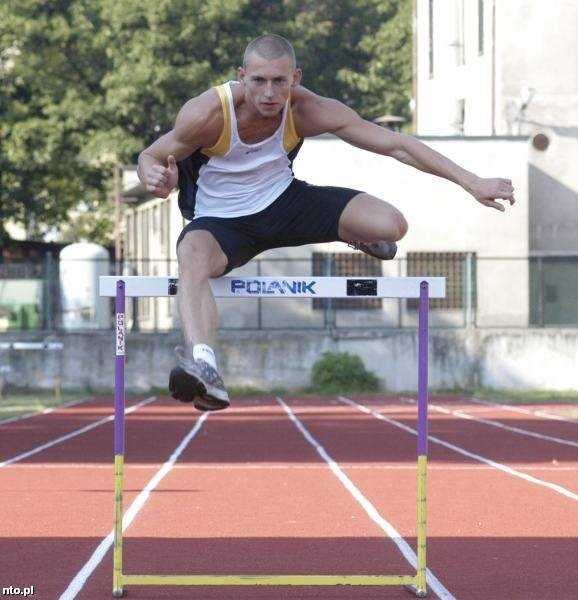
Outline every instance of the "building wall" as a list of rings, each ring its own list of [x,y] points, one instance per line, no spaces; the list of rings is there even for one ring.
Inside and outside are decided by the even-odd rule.
[[[526,138],[421,138],[424,143],[480,176],[509,176],[516,187],[517,203],[504,213],[482,206],[460,187],[446,180],[426,174],[392,159],[357,149],[330,135],[306,141],[295,163],[296,176],[316,184],[352,187],[372,194],[393,204],[403,212],[409,223],[409,232],[399,244],[398,254],[402,259],[409,252],[475,252],[479,258],[499,257],[510,260],[480,262],[478,273],[478,324],[483,325],[526,325],[528,321],[528,262],[519,259],[528,256],[528,213],[527,160],[528,146]],[[384,275],[397,275],[397,265],[384,263]],[[342,243],[327,246],[336,250],[346,248]]]
[[[513,130],[528,134],[533,138],[540,133],[550,140],[547,149],[541,151],[532,147],[529,155],[530,167],[530,249],[535,254],[578,253],[578,170],[575,165],[578,158],[578,38],[575,33],[578,22],[578,2],[549,2],[545,0],[515,0],[496,4],[497,37],[501,59],[497,76],[501,83],[501,110],[498,116],[498,128],[502,131]],[[516,113],[519,106],[519,91],[526,84],[535,89],[535,94],[527,108],[520,116],[520,121],[512,124],[508,114]]]
[[[422,135],[446,136],[459,134],[472,135],[492,135],[493,108],[492,81],[493,58],[492,47],[493,40],[491,2],[484,2],[483,19],[483,52],[479,53],[478,38],[478,0],[433,0],[433,37],[433,68],[430,64],[430,0],[417,0],[417,134]],[[458,103],[461,99],[465,104],[465,121],[460,125]]]
[[[479,35],[478,0],[417,0],[417,36],[416,109],[417,133],[421,135],[454,135],[461,132],[464,136],[483,135],[526,135],[534,142],[537,136],[545,136],[549,144],[544,150],[529,146],[529,249],[534,254],[578,254],[578,170],[575,166],[578,155],[578,37],[574,34],[578,21],[578,2],[562,0],[553,2],[546,0],[484,0],[483,5],[484,52],[479,53]],[[430,76],[430,6],[433,7],[433,76]],[[459,99],[465,104],[463,128],[455,124]],[[527,106],[523,106],[524,88],[535,90]],[[463,49],[464,60],[461,65],[457,59]]]

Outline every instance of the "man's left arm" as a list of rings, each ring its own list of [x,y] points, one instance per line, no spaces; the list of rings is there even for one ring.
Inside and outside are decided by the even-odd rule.
[[[511,180],[503,178],[481,178],[461,167],[443,155],[424,144],[412,136],[391,131],[363,119],[353,110],[336,100],[316,96],[309,99],[307,120],[311,119],[319,124],[320,128],[336,135],[352,145],[375,153],[393,157],[399,161],[420,170],[449,180],[461,186],[478,201],[486,206],[505,211],[504,206],[495,200],[500,199],[515,203],[514,190]]]

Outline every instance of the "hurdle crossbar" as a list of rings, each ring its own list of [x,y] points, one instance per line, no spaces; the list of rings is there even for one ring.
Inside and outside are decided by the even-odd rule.
[[[125,297],[151,297],[174,296],[178,290],[178,279],[170,277],[136,276],[100,276],[100,296],[115,297],[115,416],[114,439],[115,469],[115,516],[113,562],[113,597],[122,597],[125,585],[232,586],[333,586],[337,585],[370,586],[404,585],[420,598],[427,594],[426,567],[427,536],[426,529],[427,502],[426,495],[428,424],[428,332],[429,298],[445,298],[445,277],[415,277],[399,278],[377,277],[225,277],[211,280],[212,291],[216,297],[337,298],[350,297],[419,298],[418,319],[418,424],[417,447],[417,562],[415,574],[399,575],[248,575],[195,575],[127,574],[123,572],[123,486],[125,431],[125,384],[124,375],[126,350]]]
[[[63,350],[63,343],[59,342],[0,342],[0,350],[8,350],[12,349],[17,350]]]
[[[57,374],[54,387],[55,399],[58,404],[62,398],[62,351],[65,345],[61,342],[48,341],[34,342],[23,342],[13,341],[11,342],[0,342],[0,350],[40,350],[59,351],[57,355]],[[4,398],[4,388],[5,384],[4,377],[10,371],[10,367],[3,364],[0,368],[0,372],[3,376],[0,380],[0,398]]]

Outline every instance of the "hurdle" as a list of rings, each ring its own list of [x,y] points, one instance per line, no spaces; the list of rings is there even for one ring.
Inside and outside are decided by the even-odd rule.
[[[39,342],[0,342],[0,350],[40,350],[57,351],[57,375],[55,379],[54,393],[56,402],[61,402],[62,396],[62,351],[64,346],[62,342],[49,341],[48,337],[45,341]],[[2,376],[0,380],[0,398],[4,398],[4,391],[6,383],[6,376],[12,370],[8,365],[0,365],[0,373]]]
[[[429,298],[445,298],[445,278],[441,277],[225,277],[211,280],[210,284],[215,297],[270,298],[419,298],[418,313],[417,499],[417,561],[415,574],[393,575],[314,575],[308,574],[286,575],[200,575],[127,574],[123,572],[123,485],[125,430],[124,406],[125,402],[125,366],[126,350],[125,297],[159,297],[176,296],[178,289],[178,278],[150,276],[100,276],[100,296],[115,297],[115,372],[114,395],[115,408],[114,449],[115,476],[114,483],[114,513],[113,578],[112,597],[123,597],[125,586],[168,585],[187,586],[404,586],[420,598],[427,595],[426,566],[427,538],[426,528],[427,506],[426,496],[428,425],[428,374]]]

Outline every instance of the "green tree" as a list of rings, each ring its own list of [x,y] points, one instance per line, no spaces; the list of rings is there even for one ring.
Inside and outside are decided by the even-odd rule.
[[[0,163],[2,176],[0,191],[0,223],[11,218],[25,225],[33,238],[42,233],[47,225],[65,221],[71,207],[81,200],[101,196],[110,174],[96,156],[87,157],[82,150],[99,114],[100,81],[108,67],[105,53],[94,34],[100,27],[98,10],[91,1],[56,1],[45,3],[39,0],[9,0],[0,4],[0,84],[3,90],[0,108]]]
[[[11,218],[25,224],[31,236],[40,236],[50,226],[99,238],[111,234],[105,218],[112,218],[112,169],[115,162],[133,162],[141,149],[171,127],[179,107],[189,98],[212,86],[235,76],[245,44],[264,32],[276,32],[292,40],[305,75],[304,84],[322,95],[337,97],[369,118],[391,111],[407,117],[411,75],[410,4],[407,0],[71,0],[3,0],[0,9],[0,224]],[[89,209],[82,220],[98,215],[97,226],[65,225],[78,202]]]
[[[407,0],[312,0],[306,1],[292,0],[293,12],[287,26],[287,35],[293,41],[300,64],[304,70],[304,84],[320,94],[339,99],[370,119],[391,112],[409,119],[409,103],[411,91],[411,3]]]

